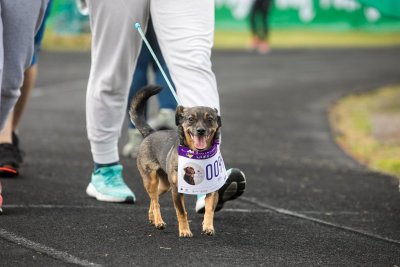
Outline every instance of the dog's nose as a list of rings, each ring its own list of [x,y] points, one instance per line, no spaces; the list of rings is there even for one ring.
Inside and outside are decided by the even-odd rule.
[[[205,134],[206,130],[202,128],[198,129],[197,130],[197,134],[201,136]]]

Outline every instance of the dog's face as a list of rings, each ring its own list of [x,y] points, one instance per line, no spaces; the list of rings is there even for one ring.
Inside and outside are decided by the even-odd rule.
[[[184,167],[185,175],[191,176],[189,177],[194,177],[195,173],[195,171],[193,167],[186,167],[185,169]]]
[[[178,131],[181,145],[186,146],[192,150],[201,151],[210,148],[213,144],[214,140],[219,138],[219,130],[221,126],[221,120],[217,110],[212,108],[199,106],[197,107],[185,108],[187,107],[178,106],[176,112],[176,123],[178,127]]]

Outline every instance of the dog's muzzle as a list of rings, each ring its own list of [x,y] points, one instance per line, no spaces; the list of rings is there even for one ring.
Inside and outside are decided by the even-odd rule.
[[[194,147],[199,150],[202,150],[207,148],[207,142],[210,136],[211,135],[206,135],[206,130],[202,128],[198,128],[200,129],[197,129],[195,134],[190,134],[191,138],[192,138],[194,143]]]

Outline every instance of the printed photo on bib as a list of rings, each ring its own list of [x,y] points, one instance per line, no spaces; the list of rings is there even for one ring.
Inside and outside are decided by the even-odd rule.
[[[216,143],[208,150],[199,152],[191,150],[189,148],[182,146],[178,146],[178,192],[188,194],[205,194],[217,191],[223,186],[227,178],[226,170],[223,159],[220,152],[218,143]]]

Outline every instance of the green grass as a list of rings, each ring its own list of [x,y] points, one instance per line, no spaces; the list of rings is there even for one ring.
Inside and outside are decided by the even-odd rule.
[[[272,48],[321,48],[344,47],[361,47],[394,46],[400,46],[400,32],[388,32],[384,33],[355,31],[339,32],[325,32],[314,30],[272,30],[270,36],[270,43]],[[81,50],[86,51],[90,49],[90,43],[91,39],[89,34],[75,35],[58,35],[50,30],[46,32],[43,42],[43,48],[47,50]],[[219,49],[245,49],[249,46],[250,36],[249,32],[243,31],[225,31],[217,30],[215,34],[214,48]]]
[[[373,119],[376,115],[388,117],[390,119],[384,123],[389,124],[395,123],[390,118],[400,118],[400,85],[381,88],[364,94],[351,95],[341,100],[333,106],[330,112],[330,119],[336,140],[342,148],[360,162],[366,165],[373,170],[393,175],[400,178],[400,126],[398,129],[397,135],[398,139],[393,140],[378,138],[373,133],[374,128],[380,131],[383,131],[376,128],[383,125],[376,125]]]

